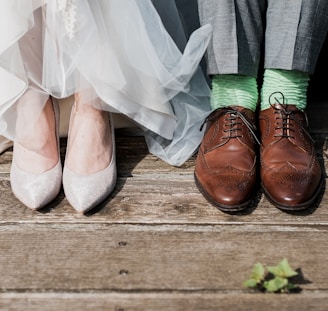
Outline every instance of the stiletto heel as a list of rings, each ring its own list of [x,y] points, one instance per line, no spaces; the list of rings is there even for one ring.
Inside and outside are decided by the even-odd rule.
[[[59,109],[58,102],[52,99],[52,106],[54,111],[56,126],[56,133],[58,156],[58,162],[54,167],[40,174],[34,174],[23,170],[17,165],[15,157],[15,152],[13,153],[13,157],[10,175],[11,185],[12,190],[16,197],[25,205],[31,209],[37,210],[43,207],[55,199],[59,192],[61,187],[62,173],[62,167],[60,159],[59,136]],[[14,144],[14,151],[15,149],[15,142]]]
[[[108,197],[113,190],[116,184],[117,176],[115,146],[115,135],[113,122],[111,113],[109,118],[110,122],[111,134],[112,156],[107,167],[95,173],[88,175],[79,174],[69,169],[67,165],[64,166],[63,177],[63,185],[65,194],[68,201],[76,211],[83,214],[90,210],[103,201],[107,197]]]

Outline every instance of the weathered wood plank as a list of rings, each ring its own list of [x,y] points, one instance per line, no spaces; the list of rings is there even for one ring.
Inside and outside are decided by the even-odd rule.
[[[275,265],[283,258],[287,258],[294,269],[301,268],[305,278],[311,282],[302,286],[305,291],[328,290],[328,270],[326,265],[328,254],[328,226],[269,226],[265,225],[197,226],[155,226],[91,224],[24,224],[0,225],[0,290],[5,291],[78,291],[99,290],[114,291],[121,290],[144,291],[195,291],[199,290],[230,291],[244,291],[241,284],[249,275],[254,264],[259,261],[266,265]]]
[[[142,138],[120,137],[118,141],[118,165],[119,177],[117,186],[112,196],[97,209],[85,217],[76,214],[74,210],[70,207],[62,191],[57,199],[44,209],[39,212],[33,212],[24,207],[13,195],[10,188],[9,174],[12,152],[8,151],[0,156],[0,223],[17,222],[61,222],[94,223],[98,222],[115,223],[134,223],[149,224],[154,223],[195,224],[241,223],[294,224],[328,224],[328,194],[325,187],[317,204],[313,208],[298,215],[291,215],[278,210],[267,201],[259,191],[250,209],[241,215],[231,215],[222,213],[208,203],[199,192],[194,183],[193,178],[194,159],[189,160],[182,168],[173,167],[149,154]],[[322,161],[327,166],[327,159],[323,156]],[[133,151],[139,147],[138,153]]]
[[[170,310],[179,311],[215,311],[219,310],[236,311],[240,310],[247,311],[264,310],[262,309],[285,311],[295,310],[300,311],[307,311],[311,310],[322,311],[326,311],[328,303],[328,294],[325,292],[319,293],[295,295],[271,295],[255,294],[233,293],[229,294],[215,293],[84,293],[80,294],[76,293],[34,293],[20,294],[12,293],[0,294],[0,306],[1,310],[21,311],[21,310],[30,311],[73,311],[78,310],[89,311],[155,311],[166,311]]]
[[[259,310],[266,306],[281,310],[325,310],[328,303],[328,271],[326,267],[328,244],[326,237],[328,229],[328,197],[324,188],[319,206],[306,213],[292,215],[279,211],[267,202],[259,193],[252,208],[242,215],[230,215],[222,213],[207,203],[199,193],[193,182],[194,159],[189,160],[182,168],[175,168],[149,154],[142,138],[120,137],[118,141],[118,157],[119,179],[115,192],[99,209],[85,216],[78,215],[68,204],[62,192],[54,202],[39,212],[33,212],[24,207],[10,192],[9,172],[12,154],[10,150],[0,156],[0,310],[176,310]],[[302,285],[303,291],[300,295],[274,295],[252,294],[242,288],[242,282],[249,274],[254,263],[275,264],[286,256],[294,268],[302,268],[305,278],[312,282]],[[322,164],[327,170],[327,158],[321,157]],[[317,139],[318,145],[322,147],[322,139]],[[63,139],[62,158],[65,152]]]
[[[118,136],[116,145],[117,147],[117,160],[119,177],[128,177],[137,176],[145,174],[163,174],[161,175],[170,174],[168,175],[174,174],[184,176],[192,175],[194,168],[194,163],[195,157],[192,158],[180,167],[175,167],[168,164],[149,153],[144,140],[142,137],[130,137]],[[0,179],[9,179],[10,166],[12,157],[12,150],[9,150],[0,155]],[[327,171],[328,165],[328,158],[320,156],[325,139],[325,134],[317,134],[315,135],[317,147],[319,151],[319,156],[324,167]],[[61,153],[62,161],[64,163],[66,139],[61,139]]]
[[[47,222],[103,223],[122,223],[159,224],[163,223],[182,224],[256,223],[269,224],[328,224],[328,195],[326,190],[323,194],[321,204],[316,208],[297,214],[288,214],[277,209],[273,206],[259,193],[253,205],[244,214],[232,215],[221,212],[207,202],[196,189],[192,177],[179,180],[172,175],[172,179],[159,178],[155,179],[139,178],[119,179],[115,192],[106,201],[91,213],[85,216],[78,215],[68,203],[63,192],[49,206],[38,212],[31,211],[18,201],[11,192],[9,181],[0,181],[0,193],[1,197],[0,208],[0,223],[17,222]]]

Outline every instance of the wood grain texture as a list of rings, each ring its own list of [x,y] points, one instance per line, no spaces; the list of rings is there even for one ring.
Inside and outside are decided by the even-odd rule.
[[[15,198],[10,189],[9,173],[12,153],[9,151],[0,156],[0,223],[15,222],[45,222],[100,223],[112,223],[157,224],[165,223],[180,224],[256,223],[271,224],[328,224],[328,200],[326,186],[322,189],[320,197],[313,207],[305,212],[290,214],[278,210],[267,201],[259,189],[252,205],[247,211],[237,215],[230,215],[221,212],[207,202],[199,192],[193,180],[194,158],[190,159],[182,168],[173,167],[149,154],[142,138],[138,137],[131,139],[127,137],[119,137],[117,145],[118,170],[119,176],[116,188],[112,195],[96,209],[85,216],[77,215],[67,202],[62,191],[56,200],[39,212],[34,212],[29,210]],[[326,156],[320,156],[323,167],[327,168],[327,160]],[[65,140],[62,141],[63,155],[64,153]]]
[[[301,267],[305,278],[312,282],[303,286],[306,290],[328,290],[328,270],[326,266],[328,255],[328,226],[277,226],[247,225],[185,226],[165,225],[157,226],[90,224],[36,224],[30,225],[15,224],[0,226],[0,290],[54,290],[58,291],[107,290],[241,290],[243,281],[249,276],[253,264],[259,261],[267,265],[274,265],[286,256],[295,269]]]
[[[112,310],[116,311],[137,310],[261,310],[269,307],[275,310],[326,310],[328,303],[328,270],[326,266],[328,255],[328,199],[325,185],[318,201],[309,211],[293,214],[282,212],[270,204],[259,190],[250,209],[244,213],[233,215],[222,213],[205,201],[195,186],[193,178],[194,157],[180,168],[171,166],[149,154],[142,137],[121,137],[117,138],[117,152],[119,177],[115,191],[103,204],[87,215],[78,215],[68,203],[62,191],[56,200],[40,211],[34,212],[24,207],[11,192],[9,175],[12,156],[11,149],[0,156],[0,310]],[[303,292],[293,295],[277,295],[257,294],[243,288],[242,283],[249,275],[253,265],[258,262],[268,265],[276,265],[283,258],[288,258],[293,268],[300,268],[307,282],[302,285]],[[325,134],[316,135],[321,164],[326,171],[327,159],[323,152]],[[65,140],[62,140],[61,148],[62,161],[65,153]]]
[[[96,311],[168,311],[172,310],[177,311],[216,311],[220,310],[235,311],[273,310],[286,311],[307,311],[311,310],[322,311],[326,311],[328,303],[328,294],[324,293],[310,293],[302,295],[268,295],[236,293],[179,293],[173,292],[171,293],[84,293],[80,294],[72,293],[38,293],[16,294],[0,294],[0,306],[1,310],[21,311],[21,310],[28,311],[42,310],[53,311]]]

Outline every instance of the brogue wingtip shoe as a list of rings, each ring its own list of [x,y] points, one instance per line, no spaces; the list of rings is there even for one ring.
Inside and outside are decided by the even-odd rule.
[[[323,183],[322,172],[315,150],[313,141],[306,129],[307,123],[305,114],[294,106],[290,105],[273,105],[271,108],[261,111],[259,117],[262,144],[261,149],[261,165],[260,172],[263,191],[269,201],[278,208],[287,211],[308,209],[315,202],[319,193]]]
[[[255,129],[254,122],[254,113],[250,110],[239,107],[228,107],[230,108],[219,109],[213,112],[208,119],[207,129],[205,134],[197,156],[194,175],[196,185],[205,198],[213,205],[219,209],[226,212],[236,212],[247,208],[250,204],[256,192],[255,190],[257,182],[256,173],[257,170],[254,133]]]

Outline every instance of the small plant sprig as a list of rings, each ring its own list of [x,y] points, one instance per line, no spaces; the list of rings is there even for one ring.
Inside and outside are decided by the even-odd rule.
[[[292,269],[289,264],[287,259],[283,259],[277,266],[268,266],[266,271],[264,267],[261,263],[256,263],[253,268],[250,278],[243,283],[245,287],[258,290],[263,292],[278,293],[287,293],[298,290],[300,288],[291,282],[291,278],[292,278],[298,275],[298,272]]]

